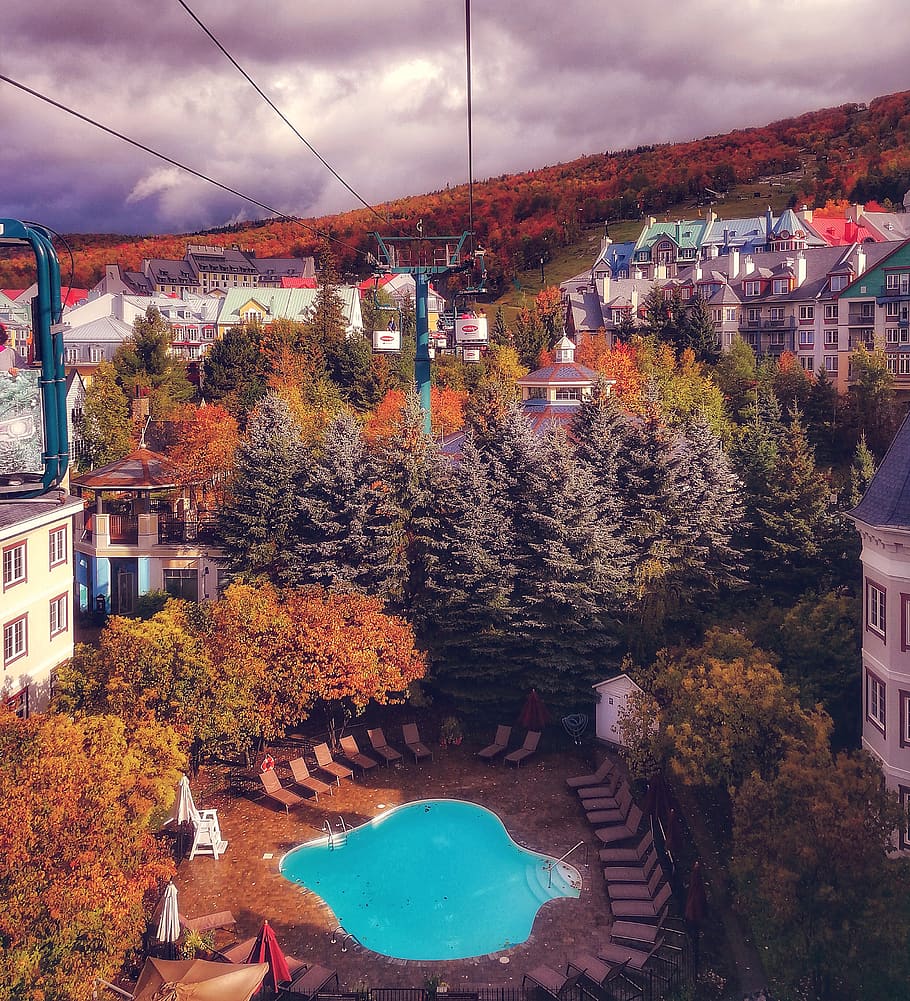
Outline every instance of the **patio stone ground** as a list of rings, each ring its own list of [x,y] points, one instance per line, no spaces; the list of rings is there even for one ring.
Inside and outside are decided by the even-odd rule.
[[[286,953],[336,969],[343,987],[423,987],[428,977],[437,977],[455,989],[476,984],[519,987],[524,972],[542,963],[564,970],[569,955],[580,948],[589,951],[609,938],[610,912],[598,862],[596,840],[574,795],[566,788],[565,777],[590,771],[591,760],[569,750],[538,754],[519,768],[481,762],[467,745],[435,750],[433,761],[377,768],[352,782],[344,779],[335,792],[289,812],[265,799],[256,799],[255,784],[248,783],[246,792],[231,792],[224,770],[205,770],[192,784],[199,806],[217,807],[222,831],[230,846],[218,861],[206,856],[181,862],[176,879],[181,913],[191,917],[219,910],[230,910],[237,919],[236,939],[254,936],[265,918],[270,921]],[[319,835],[326,819],[355,826],[392,806],[427,798],[458,798],[478,803],[498,813],[513,839],[526,847],[558,857],[582,840],[587,845],[588,867],[581,848],[569,858],[584,879],[580,898],[551,900],[538,914],[530,940],[501,954],[458,961],[425,962],[390,960],[366,950],[330,942],[337,922],[320,899],[285,880],[278,871],[279,860],[288,850]],[[279,757],[279,776],[288,779]]]

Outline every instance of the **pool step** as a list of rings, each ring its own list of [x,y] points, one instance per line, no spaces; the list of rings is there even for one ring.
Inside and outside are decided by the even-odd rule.
[[[552,899],[554,895],[551,889],[548,889],[549,873],[540,862],[533,865],[529,865],[526,870],[527,883],[532,894],[540,903],[544,903]]]

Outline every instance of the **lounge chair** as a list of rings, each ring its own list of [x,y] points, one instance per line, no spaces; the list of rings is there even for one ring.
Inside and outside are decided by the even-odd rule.
[[[638,865],[643,863],[654,846],[653,833],[649,827],[643,835],[638,845],[633,848],[623,848],[601,849],[598,854],[601,861],[612,865]]]
[[[636,836],[643,817],[642,810],[633,802],[625,822],[595,829],[594,834],[603,845],[610,845],[629,840]]]
[[[666,944],[663,935],[657,935],[653,944],[648,949],[636,949],[630,946],[612,942],[598,947],[598,958],[608,963],[624,963],[627,969],[641,971],[649,961],[655,958],[659,960],[658,952]]]
[[[653,848],[642,864],[628,866],[604,866],[604,878],[607,883],[647,883],[655,870],[662,872],[656,850]]]
[[[387,744],[382,728],[374,728],[367,731],[372,747],[383,759],[387,765],[394,761],[402,760],[402,754]]]
[[[260,779],[267,797],[284,806],[287,814],[291,807],[297,807],[306,802],[304,798],[283,786],[272,768],[259,774]]]
[[[293,784],[311,791],[315,796],[317,803],[320,792],[334,795],[331,785],[311,775],[304,759],[300,757],[289,762],[293,778]]]
[[[236,924],[236,919],[230,911],[219,911],[193,918],[189,918],[181,914],[179,918],[181,927],[188,931],[196,931],[201,933],[228,928]]]
[[[569,958],[567,965],[567,975],[574,972],[582,974],[584,978],[602,990],[622,978],[636,994],[632,996],[626,988],[622,994],[624,1001],[631,1001],[632,997],[643,997],[644,989],[638,985],[624,974],[628,965],[628,960],[618,963],[608,963],[599,958],[586,953],[578,953]],[[615,997],[614,992],[609,990],[609,997]]]
[[[428,758],[432,759],[432,752],[421,741],[417,725],[413,723],[402,725],[402,732],[405,745],[415,758],[415,763],[419,763],[422,760]]]
[[[582,975],[579,971],[572,975],[564,975],[548,966],[542,965],[524,974],[522,981],[522,989],[526,988],[528,982],[555,998],[559,998],[573,989]]]
[[[336,990],[338,990],[339,982],[338,975],[336,971],[318,964],[305,965],[297,972],[292,971],[292,978],[289,984],[285,985],[280,992],[279,997],[286,995],[303,997],[308,999],[323,991],[326,986],[333,982]]]
[[[601,784],[615,771],[616,765],[607,757],[601,764],[595,772],[566,778],[566,785],[571,789],[577,789],[587,786],[593,786]]]
[[[321,743],[314,746],[313,750],[319,769],[332,776],[340,787],[341,778],[353,778],[353,770],[335,761],[329,748],[326,743]]]
[[[626,942],[634,943],[637,947],[643,945],[649,948],[655,946],[661,936],[661,925],[633,920],[616,920],[610,928],[611,943],[619,942],[623,948]]]
[[[665,880],[663,872],[659,867],[655,867],[652,871],[646,882],[623,882],[607,881],[607,889],[610,900],[653,900]]]
[[[592,824],[606,825],[616,823],[624,823],[628,817],[633,803],[631,789],[626,785],[615,800],[617,805],[612,807],[596,808],[586,804],[598,801],[585,801],[585,810],[588,821]]]
[[[498,725],[493,742],[477,752],[477,756],[485,760],[491,760],[507,749],[512,730],[511,726],[503,725]]]
[[[611,900],[611,910],[615,920],[627,919],[640,921],[657,922],[661,921],[668,911],[670,901],[672,897],[672,890],[669,883],[664,882],[652,900]]]
[[[627,783],[623,783],[614,795],[591,798],[581,800],[581,805],[586,812],[599,811],[618,810],[627,808],[632,800],[632,792],[630,787]]]
[[[341,738],[340,742],[341,750],[341,756],[343,757],[354,766],[365,772],[372,768],[377,767],[379,763],[376,760],[361,752],[357,743],[353,735],[349,735]]]
[[[513,764],[519,767],[522,762],[536,752],[541,735],[539,731],[528,731],[522,746],[504,757],[504,763]]]
[[[605,797],[615,797],[618,788],[628,784],[618,771],[608,777],[604,784],[579,788],[576,792],[581,801]]]

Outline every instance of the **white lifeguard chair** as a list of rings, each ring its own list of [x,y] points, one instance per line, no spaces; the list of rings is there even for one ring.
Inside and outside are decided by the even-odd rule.
[[[217,860],[226,850],[228,842],[222,838],[216,808],[199,811],[201,817],[195,827],[194,841],[189,856],[190,861],[198,855],[211,855]]]

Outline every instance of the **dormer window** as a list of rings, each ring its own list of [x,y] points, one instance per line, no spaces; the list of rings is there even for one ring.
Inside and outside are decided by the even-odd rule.
[[[758,296],[761,291],[761,281],[751,280],[744,283],[744,295],[748,297],[753,296]]]
[[[773,280],[772,289],[773,294],[787,294],[790,290],[790,280],[787,278],[777,278]]]
[[[830,281],[830,288],[831,292],[839,292],[845,289],[848,283],[847,275],[832,275]]]

